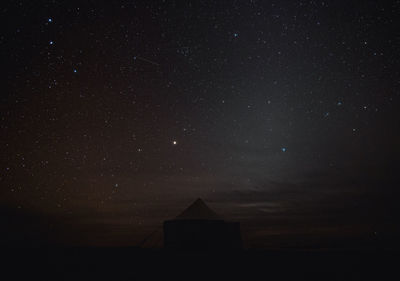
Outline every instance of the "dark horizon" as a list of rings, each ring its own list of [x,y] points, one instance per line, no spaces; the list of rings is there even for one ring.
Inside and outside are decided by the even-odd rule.
[[[1,237],[3,249],[12,248],[42,248],[46,249],[69,248],[107,248],[119,248],[123,247],[132,248],[152,249],[156,250],[164,247],[162,222],[158,223],[139,232],[134,227],[112,228],[108,226],[71,224],[65,225],[64,221],[57,218],[49,218],[49,216],[37,217],[31,214],[25,214],[21,212],[7,213],[3,208],[1,218],[4,228]],[[286,228],[279,227],[279,232],[274,233],[271,227],[266,227],[262,239],[255,239],[254,231],[264,226],[253,219],[248,221],[239,221],[244,250],[262,250],[275,251],[280,250],[289,251],[293,250],[308,251],[370,251],[391,250],[396,251],[400,250],[400,244],[398,240],[398,233],[394,232],[381,234],[365,232],[355,232],[353,227],[347,233],[340,228],[325,232],[312,229],[304,232],[295,232],[296,228],[302,229],[297,222],[288,222]],[[220,216],[225,221],[232,221],[230,217]],[[176,216],[166,218],[167,221],[175,218]],[[111,235],[112,231],[119,231],[119,233]],[[115,241],[116,236],[119,240]],[[286,232],[281,230],[285,228]]]
[[[230,3],[215,1],[115,1],[108,3],[57,1],[6,1],[1,10],[0,54],[3,67],[0,118],[0,214],[2,231],[0,241],[1,247],[38,245],[89,246],[102,247],[139,246],[150,235],[159,248],[163,221],[173,218],[199,197],[226,219],[240,222],[245,248],[253,249],[399,249],[400,225],[399,206],[400,110],[399,1],[237,1]]]

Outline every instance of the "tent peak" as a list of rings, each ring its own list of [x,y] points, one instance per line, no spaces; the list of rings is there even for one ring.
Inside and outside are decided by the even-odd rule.
[[[197,198],[192,204],[179,215],[175,218],[178,219],[192,219],[211,220],[216,220],[221,219],[213,210],[209,208],[201,198]]]

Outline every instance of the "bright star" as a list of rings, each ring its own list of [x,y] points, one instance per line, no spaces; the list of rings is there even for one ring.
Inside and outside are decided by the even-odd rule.
[[[177,141],[175,139],[172,143],[173,145],[177,145]]]
[[[55,43],[52,41],[50,41],[49,44],[52,45]]]
[[[77,73],[77,70],[75,69],[72,71],[75,73]]]
[[[284,147],[282,147],[281,150],[282,152],[286,152],[286,148]]]
[[[48,21],[50,24],[52,22],[52,18],[49,18]]]

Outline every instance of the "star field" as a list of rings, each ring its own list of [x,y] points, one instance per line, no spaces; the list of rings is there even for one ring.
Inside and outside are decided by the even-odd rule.
[[[67,235],[50,235],[50,240],[68,244],[136,244],[166,219],[174,216],[195,198],[202,197],[224,215],[241,221],[250,244],[264,244],[269,234],[323,233],[327,235],[371,235],[375,233],[397,233],[396,220],[398,185],[400,76],[399,37],[398,33],[400,2],[357,1],[237,1],[230,3],[215,1],[122,1],[106,3],[47,1],[40,2],[14,1],[1,8],[3,30],[0,38],[3,86],[1,97],[1,119],[0,206],[8,216],[25,222],[25,216],[49,223],[53,232]],[[92,241],[80,234],[98,233]]]

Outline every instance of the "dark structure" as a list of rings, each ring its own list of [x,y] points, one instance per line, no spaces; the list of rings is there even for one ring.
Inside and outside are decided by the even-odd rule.
[[[207,206],[201,199],[198,199],[178,216],[172,220],[165,221],[163,226],[164,232],[164,247],[168,249],[181,250],[236,250],[242,248],[242,241],[240,231],[240,222],[228,222],[219,217],[216,213]]]

